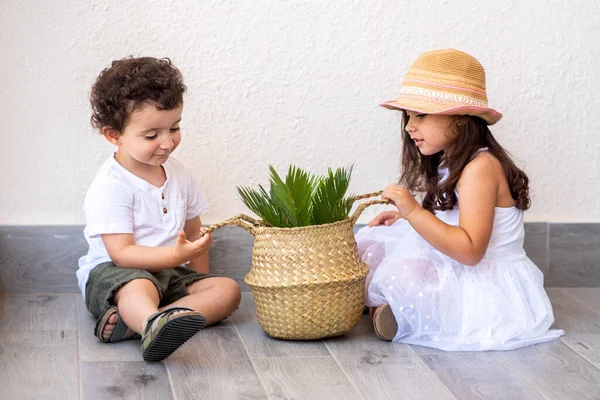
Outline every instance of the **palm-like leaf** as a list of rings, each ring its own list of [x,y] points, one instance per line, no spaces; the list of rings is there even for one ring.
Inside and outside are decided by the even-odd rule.
[[[245,187],[238,187],[238,192],[242,198],[247,207],[269,224],[273,226],[287,226],[283,211],[273,205],[269,196],[263,187],[259,185],[259,191]]]
[[[300,169],[290,165],[286,178],[285,186],[287,187],[290,198],[292,200],[293,212],[296,217],[297,222],[297,226],[307,226],[311,224],[312,206],[312,199],[318,182],[318,178]]]
[[[348,188],[352,172],[353,166],[346,168],[339,168],[334,172],[329,167],[327,176],[321,179],[314,196],[312,206],[313,210],[312,223],[316,225],[335,222],[345,219],[348,215],[353,203],[353,196],[344,197]]]
[[[238,192],[246,206],[270,225],[276,227],[294,227],[323,224],[346,219],[352,205],[352,197],[343,197],[348,188],[352,167],[345,169],[339,169],[333,172],[330,168],[326,177],[315,176],[294,166],[289,167],[285,182],[280,177],[274,168],[270,165],[270,189],[268,193],[260,184],[258,191],[245,187],[238,187]]]

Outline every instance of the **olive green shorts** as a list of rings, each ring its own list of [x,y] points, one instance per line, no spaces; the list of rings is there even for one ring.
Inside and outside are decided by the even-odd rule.
[[[157,289],[160,301],[159,308],[172,303],[189,294],[186,287],[195,282],[207,278],[213,277],[217,275],[200,273],[186,267],[181,266],[152,273],[142,269],[124,268],[117,267],[113,262],[108,262],[97,265],[90,272],[85,291],[85,301],[87,309],[97,318],[104,314],[114,303],[113,294],[124,285],[136,279],[149,279]]]

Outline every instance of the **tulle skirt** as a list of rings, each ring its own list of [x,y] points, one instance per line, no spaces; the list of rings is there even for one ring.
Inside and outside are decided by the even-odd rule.
[[[417,234],[404,219],[391,226],[365,227],[357,232],[356,237],[360,257],[371,267],[366,284],[366,305],[372,307],[389,303],[398,324],[398,331],[393,341],[454,351],[508,350],[556,339],[565,333],[561,330],[548,330],[554,321],[551,304],[543,287],[543,274],[523,252],[498,252],[488,251],[482,262],[475,266],[466,266],[439,252]]]

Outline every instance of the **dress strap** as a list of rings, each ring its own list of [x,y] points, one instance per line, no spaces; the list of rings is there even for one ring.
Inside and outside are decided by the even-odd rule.
[[[489,147],[484,147],[479,149],[472,155],[471,160],[481,152],[490,150],[487,148]]]

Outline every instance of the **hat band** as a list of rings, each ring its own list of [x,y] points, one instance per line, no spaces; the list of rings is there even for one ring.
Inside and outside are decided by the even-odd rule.
[[[410,97],[416,98],[422,101],[424,100],[442,104],[447,104],[451,105],[456,104],[479,107],[484,108],[488,108],[487,102],[483,102],[468,96],[460,95],[452,93],[438,91],[408,86],[402,86],[400,90],[400,96],[404,95]]]
[[[486,96],[486,93],[484,92],[464,87],[452,86],[439,83],[435,83],[430,81],[419,80],[410,78],[405,78],[402,83],[408,83],[425,84],[425,85],[454,90],[469,92],[482,96]]]

